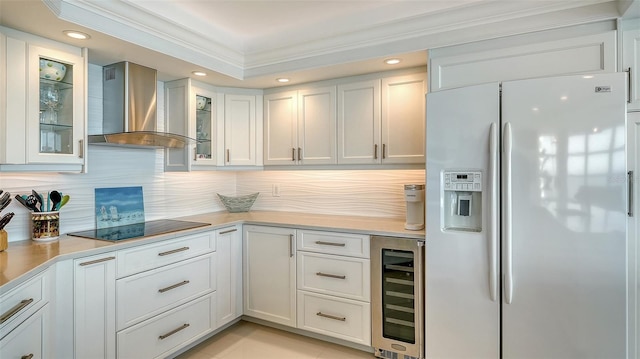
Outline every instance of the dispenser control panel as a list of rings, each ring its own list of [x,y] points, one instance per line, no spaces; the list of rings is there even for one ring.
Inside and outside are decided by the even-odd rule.
[[[445,191],[459,191],[482,192],[482,173],[479,171],[467,171],[463,172],[453,171],[447,171],[443,172],[444,180],[443,186]]]

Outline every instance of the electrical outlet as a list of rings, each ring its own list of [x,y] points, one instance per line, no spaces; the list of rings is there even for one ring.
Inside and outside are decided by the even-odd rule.
[[[280,185],[278,184],[273,184],[272,187],[272,196],[275,197],[280,197]]]

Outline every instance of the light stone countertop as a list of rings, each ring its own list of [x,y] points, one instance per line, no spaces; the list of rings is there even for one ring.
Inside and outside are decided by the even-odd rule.
[[[425,231],[410,231],[404,229],[404,219],[356,216],[324,215],[303,213],[268,211],[252,211],[243,213],[218,212],[174,218],[180,220],[209,223],[211,226],[150,237],[112,242],[62,235],[58,240],[50,242],[37,242],[29,240],[10,242],[8,249],[0,253],[0,294],[4,293],[44,270],[58,261],[94,255],[181,236],[238,224],[250,224],[352,233],[401,237],[417,239],[425,239]]]

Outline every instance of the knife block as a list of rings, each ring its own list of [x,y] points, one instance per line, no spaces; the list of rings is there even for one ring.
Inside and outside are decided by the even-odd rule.
[[[0,252],[6,250],[8,247],[8,233],[6,232],[7,231],[3,229],[1,230],[0,231]]]

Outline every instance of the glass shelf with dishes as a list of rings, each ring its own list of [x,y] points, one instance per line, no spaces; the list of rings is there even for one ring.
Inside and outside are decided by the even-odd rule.
[[[55,153],[72,154],[73,152],[73,85],[73,65],[58,62],[40,57],[39,82],[39,99],[40,143],[39,149],[40,153]]]
[[[212,159],[213,154],[212,147],[212,136],[211,132],[212,126],[212,99],[209,97],[197,95],[196,98],[196,139],[198,142],[196,146],[196,159]]]

